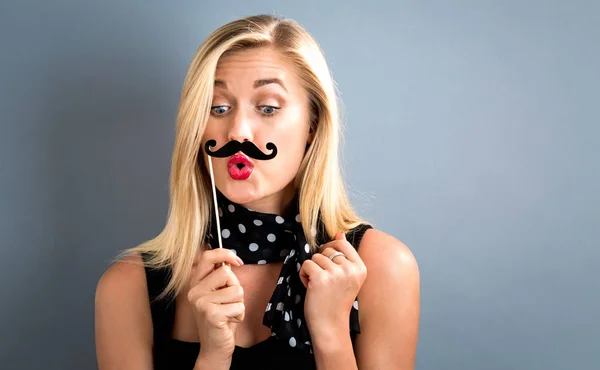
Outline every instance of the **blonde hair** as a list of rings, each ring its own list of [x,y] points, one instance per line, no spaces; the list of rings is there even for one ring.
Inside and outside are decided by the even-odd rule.
[[[277,18],[269,15],[257,15],[233,21],[224,25],[212,33],[198,49],[191,62],[183,86],[177,119],[177,127],[170,174],[170,205],[166,225],[157,237],[122,253],[126,255],[135,252],[150,255],[145,261],[146,266],[153,268],[171,267],[171,280],[159,298],[174,294],[179,294],[189,279],[195,257],[205,248],[204,242],[212,212],[212,194],[210,180],[204,161],[199,156],[201,141],[210,112],[216,68],[219,60],[224,54],[249,48],[271,47],[280,52],[295,68],[310,97],[311,127],[314,131],[314,138],[305,155],[295,179],[295,185],[299,192],[299,203],[302,227],[312,248],[316,248],[314,233],[321,224],[330,238],[340,231],[346,232],[363,222],[352,208],[343,185],[339,162],[339,150],[341,125],[335,85],[320,47],[304,28],[293,20]]]

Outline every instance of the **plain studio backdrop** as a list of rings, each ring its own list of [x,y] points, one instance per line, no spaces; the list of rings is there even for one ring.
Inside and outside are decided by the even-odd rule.
[[[0,366],[4,369],[95,369],[94,294],[98,279],[118,252],[157,235],[165,223],[168,204],[168,180],[177,106],[185,73],[194,51],[213,29],[231,20],[256,13],[277,14],[297,19],[321,44],[343,97],[347,127],[343,164],[358,213],[409,245],[421,265],[422,307],[416,369],[474,370],[517,369],[600,369],[600,113],[600,7],[597,1],[236,1],[5,1],[0,2],[0,280],[3,284],[0,311]]]

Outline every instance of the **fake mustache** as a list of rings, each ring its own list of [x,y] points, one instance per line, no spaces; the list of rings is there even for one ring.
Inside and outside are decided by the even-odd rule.
[[[267,143],[266,148],[272,152],[268,154],[263,153],[256,145],[249,141],[245,141],[242,143],[236,140],[232,140],[224,145],[219,149],[212,152],[210,148],[216,146],[216,140],[208,140],[205,145],[205,152],[209,155],[214,157],[223,158],[228,157],[240,151],[250,157],[259,160],[268,160],[274,158],[277,154],[277,148],[274,143]]]

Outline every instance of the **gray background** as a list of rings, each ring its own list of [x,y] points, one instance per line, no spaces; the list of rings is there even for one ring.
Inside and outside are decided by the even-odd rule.
[[[600,6],[595,1],[439,1],[303,2],[163,1],[3,1],[0,5],[0,280],[2,284],[0,359],[2,369],[94,369],[93,300],[96,282],[117,252],[155,236],[164,225],[168,202],[168,177],[177,104],[184,75],[193,53],[210,31],[231,19],[255,13],[274,12],[299,20],[321,42],[343,95],[347,118],[345,165],[355,203],[361,214],[406,243],[418,258],[422,279],[422,314],[417,369],[600,369],[600,298],[599,285],[600,195],[599,124]]]

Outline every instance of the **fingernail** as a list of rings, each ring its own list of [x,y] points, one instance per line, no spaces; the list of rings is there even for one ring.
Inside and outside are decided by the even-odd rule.
[[[240,265],[243,265],[244,264],[243,260],[239,257],[237,257],[237,259]]]

